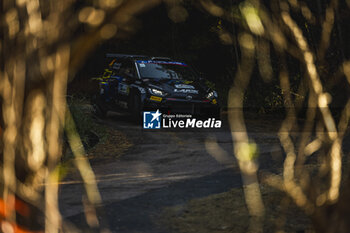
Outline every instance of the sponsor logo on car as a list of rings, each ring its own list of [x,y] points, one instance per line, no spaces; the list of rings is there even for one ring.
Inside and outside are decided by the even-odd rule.
[[[179,93],[187,93],[194,94],[198,94],[198,90],[188,89],[174,89],[174,92]]]
[[[151,100],[155,101],[160,102],[162,101],[162,97],[155,96],[151,96],[150,99]]]
[[[176,89],[177,88],[188,89],[195,89],[194,86],[185,84],[175,84]]]

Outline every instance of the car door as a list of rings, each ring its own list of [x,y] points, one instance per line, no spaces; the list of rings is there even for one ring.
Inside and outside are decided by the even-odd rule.
[[[127,104],[129,99],[130,89],[130,85],[134,83],[136,79],[136,71],[135,66],[133,62],[129,60],[123,61],[117,75],[119,78],[117,86],[117,95],[118,103],[121,107],[126,108],[127,108]]]

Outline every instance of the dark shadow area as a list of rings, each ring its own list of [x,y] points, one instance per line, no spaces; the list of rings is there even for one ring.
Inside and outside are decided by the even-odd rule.
[[[170,232],[166,229],[161,229],[153,223],[164,207],[184,204],[191,200],[191,199],[205,197],[209,195],[215,194],[228,191],[232,188],[236,188],[242,185],[240,173],[231,169],[227,169],[207,176],[175,183],[163,188],[156,189],[136,197],[117,202],[105,204],[104,209],[107,218],[112,232]],[[88,232],[88,226],[86,223],[84,214],[80,214],[67,219],[73,222],[84,232]]]

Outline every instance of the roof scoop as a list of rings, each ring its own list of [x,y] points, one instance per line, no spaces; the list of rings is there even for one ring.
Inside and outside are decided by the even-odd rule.
[[[151,60],[156,61],[171,61],[172,59],[168,57],[152,57]]]

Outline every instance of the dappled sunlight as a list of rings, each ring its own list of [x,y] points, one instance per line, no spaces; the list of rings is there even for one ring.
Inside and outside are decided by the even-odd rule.
[[[93,205],[92,206],[86,198],[82,198],[84,199],[82,200],[84,209],[85,217],[87,224],[92,228],[97,228],[99,225],[99,221],[97,215],[96,210]]]
[[[265,31],[260,18],[258,14],[258,8],[254,7],[252,4],[245,2],[241,5],[241,10],[246,20],[250,30],[257,35],[261,36],[264,32]]]
[[[233,167],[236,162],[233,157],[229,156],[229,154],[223,149],[220,146],[215,138],[207,138],[205,141],[205,147],[208,153],[219,163],[229,167]]]
[[[83,23],[87,23],[93,26],[97,26],[101,24],[104,19],[105,15],[105,12],[102,10],[96,9],[92,7],[86,7],[82,9],[81,9],[79,13],[79,21]]]
[[[109,39],[113,37],[117,32],[117,26],[113,24],[108,24],[104,26],[101,29],[100,33],[102,38],[105,39]]]
[[[114,8],[120,6],[123,2],[125,0],[99,0],[99,3],[100,7],[105,8]]]
[[[180,6],[172,6],[169,11],[168,15],[170,19],[176,23],[184,22],[188,17],[188,13],[187,11],[184,7]]]
[[[16,9],[14,8],[7,12],[7,13],[5,17],[6,22],[8,25],[9,29],[9,36],[11,39],[14,38],[19,31],[20,28],[19,27],[18,13]]]
[[[60,200],[70,200],[63,205],[74,203],[79,207],[66,210],[70,214],[84,211],[86,224],[92,229],[101,232],[108,232],[98,211],[106,197],[109,202],[133,197],[157,188],[208,177],[215,173],[239,167],[245,204],[250,216],[248,232],[263,232],[268,209],[264,200],[263,182],[285,194],[284,206],[287,210],[291,201],[308,216],[312,218],[316,232],[345,232],[349,226],[346,206],[349,189],[346,184],[348,177],[347,144],[350,119],[350,102],[348,94],[350,79],[350,64],[346,37],[348,32],[342,32],[350,3],[335,0],[312,2],[302,0],[270,1],[247,0],[230,2],[207,0],[194,1],[158,0],[109,0],[75,1],[3,0],[0,7],[3,17],[0,42],[0,83],[1,109],[0,132],[1,143],[0,231],[8,233],[77,232],[81,230],[67,222],[60,209]],[[170,131],[153,137],[142,131],[139,135],[127,135],[137,143],[149,140],[140,150],[130,151],[128,160],[117,159],[114,150],[104,150],[112,163],[90,165],[91,150],[85,150],[101,139],[91,128],[89,132],[98,138],[90,142],[79,135],[73,112],[68,105],[67,86],[78,74],[87,77],[93,75],[83,66],[94,51],[124,52],[130,49],[123,43],[134,35],[139,43],[133,48],[139,55],[153,51],[156,57],[172,50],[174,57],[200,62],[206,59],[208,68],[216,72],[210,81],[214,82],[206,92],[221,88],[220,94],[213,104],[220,104],[227,114],[229,131],[226,136],[212,131],[201,136],[190,138],[198,132],[179,134]],[[151,48],[153,38],[135,33],[149,21],[137,16],[156,6],[165,14],[154,12],[171,30],[164,32],[152,24],[146,31],[151,34],[158,30],[163,34],[157,48]],[[279,127],[272,120],[264,124],[278,132],[277,137],[267,132],[257,137],[251,134],[247,119],[252,115],[253,121],[259,121],[259,113],[284,118]],[[227,60],[225,66],[213,65],[207,57],[213,51]],[[131,147],[131,143],[120,140],[114,146],[123,147],[118,156]],[[129,109],[134,100],[126,97],[123,102]],[[276,221],[276,231],[283,232],[283,223]],[[182,41],[176,35],[184,36],[188,32],[192,33],[189,39]],[[192,31],[187,22],[194,23],[200,32]],[[100,57],[96,57],[92,67],[97,69]],[[202,22],[192,16],[206,18]],[[141,47],[142,43],[150,43],[149,47]],[[123,130],[134,127],[125,124]],[[164,49],[168,42],[172,49]],[[223,232],[235,229],[222,228]],[[269,164],[274,159],[279,161],[274,164]],[[161,140],[168,140],[164,147]],[[164,151],[170,156],[162,156]]]
[[[3,153],[2,176],[2,197],[9,210],[2,225],[2,231],[11,232],[11,228],[16,222],[13,205],[14,201],[8,201],[9,197],[16,195],[30,204],[30,208],[36,208],[40,210],[43,218],[42,228],[51,233],[58,232],[62,225],[62,220],[58,206],[58,190],[61,179],[59,174],[63,140],[63,130],[65,126],[67,139],[75,157],[75,165],[79,171],[86,189],[87,199],[85,204],[87,213],[91,213],[94,206],[100,204],[101,200],[94,174],[86,157],[81,140],[77,133],[66,104],[67,85],[69,76],[73,76],[75,71],[87,55],[100,42],[111,38],[117,34],[120,25],[125,28],[135,14],[146,9],[151,5],[157,4],[157,1],[139,4],[126,4],[121,0],[100,0],[91,5],[84,3],[80,5],[73,5],[74,1],[54,2],[44,2],[37,0],[19,0],[15,1],[5,0],[1,9],[4,15],[3,33],[2,42],[6,47],[0,47],[1,57],[7,57],[6,61],[2,61],[1,78],[2,115],[4,124],[2,124]],[[84,24],[89,27],[88,33],[76,29]],[[91,215],[87,215],[87,220],[93,227],[97,223],[91,220]],[[83,38],[84,42],[79,42],[79,37],[89,35]],[[16,232],[23,232],[18,229],[12,228]],[[36,216],[28,216],[29,219]]]
[[[214,4],[211,0],[200,0],[200,2],[204,9],[210,13],[211,14],[218,17],[222,16],[224,14],[224,10],[220,7],[219,6]]]
[[[350,83],[350,61],[347,61],[343,63],[343,71],[347,79],[348,83]]]
[[[335,0],[334,2],[330,4],[328,8],[326,9],[325,20],[323,21],[322,30],[322,36],[320,45],[319,52],[320,59],[323,59],[325,55],[327,47],[329,46],[330,41],[331,37],[331,33],[333,28],[335,13],[336,4],[337,4]]]
[[[258,165],[255,159],[256,149],[246,133],[245,119],[241,110],[244,105],[244,93],[247,89],[253,66],[249,59],[253,56],[247,51],[256,52],[259,71],[265,82],[269,82],[274,74],[275,69],[279,69],[279,79],[286,115],[278,133],[279,139],[285,155],[282,173],[278,175],[266,174],[263,180],[270,185],[284,192],[308,215],[315,216],[319,214],[319,207],[339,202],[342,173],[342,143],[344,135],[348,128],[349,110],[350,105],[348,100],[341,113],[339,123],[329,107],[333,104],[333,95],[321,79],[323,70],[319,69],[319,62],[323,60],[331,41],[331,33],[334,28],[335,16],[338,6],[338,1],[332,1],[326,8],[325,17],[322,21],[321,36],[318,51],[314,51],[305,35],[305,31],[309,32],[309,24],[315,24],[318,16],[313,13],[306,2],[293,0],[288,2],[282,2],[273,6],[280,9],[279,16],[290,34],[284,32],[285,28],[281,27],[264,9],[251,4],[255,1],[246,1],[240,4],[240,9],[251,33],[238,34],[238,39],[242,54],[234,82],[228,97],[228,110],[231,129],[234,142],[234,152],[240,167],[244,184],[248,179],[254,184],[258,184],[257,179],[248,176],[256,176]],[[309,95],[306,117],[301,132],[299,128],[298,115],[304,100],[305,91],[296,93],[292,88],[291,83],[293,71],[289,70],[286,60],[287,54],[297,59],[305,67],[306,73],[304,78],[308,79],[309,85],[306,91]],[[252,190],[244,190],[248,209],[253,213],[251,206],[259,206],[258,185],[252,185]],[[280,58],[281,67],[272,69],[270,62],[270,41],[275,48]],[[305,30],[294,21],[291,9],[300,13],[305,19]],[[345,61],[340,69],[349,81],[350,66]],[[309,159],[314,159],[315,155],[319,157],[317,165],[306,164]],[[330,181],[325,183],[321,179],[329,176]],[[319,182],[323,183],[319,188],[312,187]],[[314,177],[314,170],[319,171],[319,177]],[[293,41],[285,39],[291,36]]]
[[[320,139],[316,139],[314,140],[308,144],[306,145],[304,150],[305,156],[309,156],[311,155],[320,149],[322,145],[322,141]]]
[[[332,147],[330,151],[331,163],[330,161],[331,171],[331,182],[328,195],[328,199],[330,202],[334,202],[338,199],[341,179],[341,165],[342,167],[341,154],[342,156],[340,140],[336,139],[333,143]]]
[[[271,65],[270,50],[270,44],[265,41],[261,40],[262,41],[259,41],[257,47],[258,45],[257,52],[257,56],[259,71],[262,77],[265,82],[270,82],[272,79],[273,74],[273,70]]]
[[[315,23],[315,18],[313,14],[309,8],[306,3],[302,2],[300,3],[301,7],[301,12],[302,14],[305,18],[307,20],[311,23]]]
[[[340,148],[340,144],[339,140],[341,140],[338,135],[333,116],[330,111],[328,106],[330,101],[330,97],[328,93],[324,93],[321,82],[318,75],[314,62],[312,53],[309,50],[307,43],[300,30],[295,23],[291,18],[287,12],[282,13],[282,17],[285,22],[289,27],[293,33],[296,40],[299,46],[303,53],[305,61],[311,82],[311,87],[315,93],[317,97],[317,101],[318,107],[322,115],[323,121],[325,125],[327,130],[327,134],[332,143],[333,144],[329,153],[330,159],[331,175],[330,186],[328,192],[328,200],[332,203],[338,199],[340,186],[341,174],[341,159],[342,153]],[[295,158],[288,165],[290,168],[288,173],[291,175],[292,171]],[[328,29],[324,27],[324,31]],[[287,153],[287,159],[288,157],[288,151]],[[298,204],[298,199],[296,201]]]
[[[255,47],[255,43],[254,39],[251,35],[244,33],[239,36],[239,40],[242,50],[242,60],[235,78],[233,86],[229,92],[228,103],[228,115],[233,143],[234,154],[238,161],[242,176],[245,199],[249,213],[253,217],[250,219],[249,232],[262,232],[263,218],[265,210],[261,195],[257,174],[258,165],[256,159],[258,155],[256,145],[249,139],[246,128],[243,113],[243,93],[245,92],[248,85],[253,66]]]
[[[28,138],[29,142],[28,149],[28,159],[27,157],[29,167],[33,170],[36,171],[41,168],[45,159],[44,136],[44,129],[45,123],[44,112],[44,107],[46,103],[44,97],[43,93],[33,93],[32,102],[33,107],[29,110],[32,111],[26,114],[32,118],[28,120],[28,129],[29,133]]]

